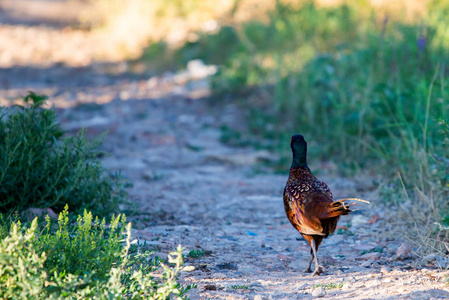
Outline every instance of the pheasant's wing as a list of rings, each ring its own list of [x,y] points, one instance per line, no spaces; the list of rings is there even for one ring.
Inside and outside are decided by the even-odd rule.
[[[317,201],[317,207],[314,206],[308,192],[310,188],[297,185],[287,185],[284,191],[285,204],[289,206],[287,214],[292,223],[296,224],[298,231],[304,234],[311,235],[326,235],[323,232],[323,228],[319,219],[318,220],[319,213],[315,213],[315,211],[319,212],[321,204]]]
[[[319,193],[321,193],[326,196],[326,198],[330,199],[330,202],[332,202],[333,197],[332,193],[329,188],[325,182],[318,180],[315,176],[315,179],[313,183],[313,188],[315,191],[319,191]]]

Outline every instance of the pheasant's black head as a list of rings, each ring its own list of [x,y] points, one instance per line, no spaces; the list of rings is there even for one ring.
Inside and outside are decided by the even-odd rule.
[[[307,144],[303,136],[301,135],[293,135],[291,139],[291,146],[293,154],[293,160],[291,168],[303,167],[303,166],[307,167],[306,157],[307,151]]]

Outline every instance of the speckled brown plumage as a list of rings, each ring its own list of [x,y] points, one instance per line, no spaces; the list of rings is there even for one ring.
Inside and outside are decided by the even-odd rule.
[[[322,269],[319,265],[317,259],[316,252],[323,238],[327,237],[335,231],[340,215],[346,215],[352,211],[344,201],[349,199],[334,201],[332,193],[326,184],[315,177],[311,172],[307,165],[306,158],[307,144],[302,135],[296,135],[292,137],[291,145],[293,153],[293,160],[288,180],[284,190],[283,199],[286,213],[290,222],[299,232],[311,246],[311,259],[306,272],[311,272],[311,264],[315,258],[315,269],[312,275],[318,275],[322,273]]]

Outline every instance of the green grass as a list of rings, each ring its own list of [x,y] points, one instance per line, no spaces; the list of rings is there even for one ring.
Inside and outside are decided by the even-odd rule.
[[[318,7],[311,1],[305,2],[300,8],[278,2],[265,21],[251,20],[235,26],[224,26],[215,34],[200,33],[197,41],[187,43],[174,53],[174,59],[181,67],[190,59],[203,59],[207,64],[220,64],[220,70],[213,79],[214,97],[218,99],[232,99],[239,104],[245,117],[246,127],[222,128],[222,141],[237,145],[250,145],[256,148],[267,148],[280,154],[280,161],[272,167],[285,173],[289,168],[291,152],[289,145],[291,135],[301,133],[307,138],[311,166],[317,161],[331,161],[336,163],[338,172],[345,175],[366,174],[379,174],[383,177],[378,189],[383,201],[396,204],[408,202],[410,209],[403,211],[415,226],[406,230],[415,241],[418,235],[424,249],[445,252],[444,243],[449,243],[449,203],[449,99],[447,90],[449,67],[449,28],[446,24],[446,17],[449,12],[449,2],[434,0],[429,3],[420,17],[412,21],[393,15],[387,18],[364,1],[355,1],[345,5]]]
[[[321,284],[315,285],[314,284],[313,289],[320,287],[324,288],[325,289],[337,289],[342,288],[343,284],[344,283],[330,283],[326,284]]]

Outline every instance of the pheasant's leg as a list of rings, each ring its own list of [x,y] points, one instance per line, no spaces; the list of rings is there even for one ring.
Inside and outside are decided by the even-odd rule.
[[[318,263],[316,251],[316,244],[314,239],[312,239],[311,244],[312,249],[315,260],[315,269],[312,275],[313,276],[318,275],[323,272],[322,271]]]
[[[311,267],[312,261],[313,263],[314,257],[313,250],[311,249],[310,251],[311,255],[311,259],[310,259],[308,267],[305,271],[305,273],[310,273],[312,272]]]

